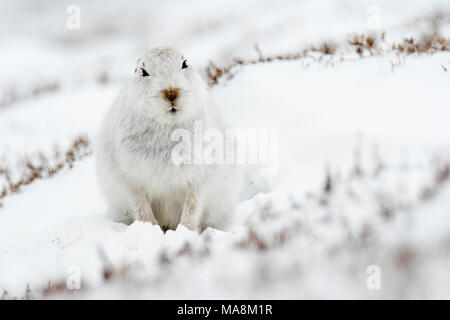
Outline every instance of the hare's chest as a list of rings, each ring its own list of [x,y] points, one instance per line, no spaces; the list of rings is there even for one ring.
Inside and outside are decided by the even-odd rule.
[[[170,151],[160,151],[159,155],[154,153],[147,155],[140,153],[129,157],[127,166],[129,169],[128,173],[137,184],[150,191],[157,192],[163,194],[170,193],[176,190],[183,189],[190,183],[196,183],[202,180],[204,175],[204,170],[202,170],[202,166],[196,165],[177,164],[177,163],[173,161],[170,155]]]
[[[183,188],[188,184],[201,180],[203,175],[203,166],[190,163],[185,163],[180,160],[180,153],[182,158],[191,156],[192,152],[191,143],[182,139],[174,139],[172,135],[172,130],[159,130],[152,128],[149,128],[126,134],[121,142],[121,153],[123,154],[124,172],[140,185],[144,185],[149,189],[157,189],[164,193],[168,191]]]

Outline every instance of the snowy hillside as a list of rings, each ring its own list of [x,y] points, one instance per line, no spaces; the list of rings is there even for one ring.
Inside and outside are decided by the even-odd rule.
[[[207,1],[141,3],[130,9],[119,1],[105,7],[99,2],[80,2],[81,30],[69,30],[65,27],[67,2],[39,3],[20,1],[0,4],[4,22],[0,29],[0,234],[0,298],[200,298],[450,298],[450,138],[448,122],[450,118],[450,4],[446,1],[284,1],[231,1],[224,5]],[[110,221],[97,185],[92,144],[103,115],[133,69],[135,61],[149,45],[163,42],[178,47],[199,70],[211,86],[211,93],[237,127],[279,130],[278,172],[262,179],[254,189],[261,192],[241,202],[236,209],[239,221],[230,233],[209,229],[199,235],[182,227],[163,233],[159,227],[137,221],[129,226]],[[380,271],[381,289],[371,289],[367,285],[373,265]],[[377,30],[368,24],[375,5],[381,16]],[[80,276],[82,289],[72,290],[68,284],[75,274]]]

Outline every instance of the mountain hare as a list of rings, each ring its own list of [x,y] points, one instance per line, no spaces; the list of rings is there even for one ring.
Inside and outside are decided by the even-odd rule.
[[[227,229],[233,221],[233,213],[240,187],[241,174],[235,165],[218,163],[208,164],[201,162],[178,162],[173,159],[174,148],[179,147],[181,142],[173,137],[177,129],[195,136],[196,125],[201,124],[203,130],[210,128],[225,133],[226,124],[218,107],[211,102],[207,87],[196,70],[190,66],[181,54],[171,48],[163,46],[154,46],[137,61],[134,76],[117,98],[105,116],[96,147],[97,169],[100,185],[108,204],[109,212],[116,221],[130,223],[135,220],[146,221],[160,225],[163,230],[176,229],[179,223],[192,230],[203,230],[208,227]],[[184,156],[192,156],[196,151],[188,148]],[[192,146],[196,141],[183,141],[183,146]]]

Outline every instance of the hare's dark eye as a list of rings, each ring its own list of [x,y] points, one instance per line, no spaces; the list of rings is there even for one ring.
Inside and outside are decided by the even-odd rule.
[[[187,61],[188,60],[184,60],[182,65],[182,69],[188,68]]]
[[[150,76],[149,75],[145,69],[141,68],[140,71],[141,71],[141,75],[144,77]]]

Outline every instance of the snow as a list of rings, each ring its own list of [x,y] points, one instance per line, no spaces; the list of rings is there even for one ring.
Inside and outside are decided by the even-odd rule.
[[[231,232],[208,229],[201,234],[180,227],[175,231],[162,232],[158,227],[140,221],[128,226],[110,221],[96,181],[94,155],[75,162],[72,168],[65,168],[50,178],[39,179],[0,200],[0,297],[5,289],[5,297],[23,297],[28,285],[33,298],[176,298],[181,299],[252,298],[450,298],[450,214],[450,179],[437,180],[436,176],[449,162],[450,151],[448,90],[450,59],[449,53],[401,55],[388,53],[363,58],[346,54],[242,66],[238,68],[232,78],[223,77],[211,90],[212,97],[220,103],[238,128],[278,129],[280,136],[279,169],[276,175],[261,178],[254,190],[261,192],[241,201],[236,210],[239,222]],[[420,36],[430,26],[411,23],[439,8],[450,10],[446,1],[314,1],[250,2],[232,1],[226,5],[200,0],[190,5],[166,1],[153,5],[141,3],[129,10],[119,2],[105,7],[99,2],[81,2],[82,28],[78,34],[65,28],[65,3],[38,4],[20,1],[1,5],[9,13],[1,27],[0,54],[0,102],[14,88],[18,100],[0,107],[0,167],[9,167],[13,175],[19,172],[21,158],[40,152],[49,156],[57,145],[64,151],[76,135],[86,134],[92,142],[102,118],[143,49],[158,41],[175,45],[202,71],[211,59],[219,65],[227,65],[234,57],[256,59],[255,42],[264,54],[285,54],[325,40],[344,44],[349,34],[367,32],[366,9],[369,4],[377,4],[381,9],[382,26],[391,40],[401,39],[408,34]],[[83,290],[44,290],[67,281],[73,266],[80,271]],[[378,265],[381,271],[381,290],[368,290],[367,267]],[[58,89],[33,95],[36,84],[58,83]],[[324,190],[327,176],[331,182],[330,191]],[[20,24],[14,21],[28,16],[28,23]],[[0,174],[0,191],[6,182]],[[442,25],[442,32],[448,31],[448,23]],[[106,71],[107,81],[98,80]]]

